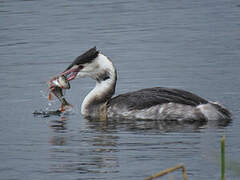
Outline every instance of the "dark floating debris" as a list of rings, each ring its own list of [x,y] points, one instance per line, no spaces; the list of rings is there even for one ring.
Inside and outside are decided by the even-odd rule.
[[[41,116],[45,118],[46,117],[50,117],[52,115],[59,116],[63,113],[62,112],[61,110],[49,111],[42,111],[44,110],[37,111],[37,110],[33,112],[33,115],[36,116]]]

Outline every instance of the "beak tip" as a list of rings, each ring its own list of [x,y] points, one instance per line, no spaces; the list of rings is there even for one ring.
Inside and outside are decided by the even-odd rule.
[[[75,68],[68,69],[61,73],[61,75],[63,75],[67,77],[65,78],[69,81],[74,80],[79,72],[82,68],[82,66],[79,66]]]

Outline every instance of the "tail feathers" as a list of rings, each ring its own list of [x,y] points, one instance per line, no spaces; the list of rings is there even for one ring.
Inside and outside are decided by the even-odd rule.
[[[217,102],[208,102],[210,103],[199,105],[198,107],[202,113],[203,113],[207,120],[225,120],[230,121],[231,119],[231,113],[223,106]]]
[[[223,106],[216,102],[211,102],[211,106],[212,104],[218,111],[219,112],[220,112],[224,120],[225,119],[231,119],[231,114],[229,110],[228,110]]]

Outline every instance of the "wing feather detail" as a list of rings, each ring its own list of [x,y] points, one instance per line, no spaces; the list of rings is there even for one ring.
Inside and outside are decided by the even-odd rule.
[[[141,109],[148,108],[152,106],[171,102],[176,103],[193,106],[196,106],[200,104],[204,104],[208,103],[208,101],[190,92],[189,92],[182,90],[170,88],[156,87],[152,88],[149,88],[136,91],[119,95],[113,98],[108,102],[108,106],[116,106],[119,108],[126,108],[130,110],[133,109]]]

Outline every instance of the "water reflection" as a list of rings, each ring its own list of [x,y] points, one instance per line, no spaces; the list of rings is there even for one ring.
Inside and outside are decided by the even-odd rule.
[[[60,120],[52,120],[50,125],[48,126],[51,128],[56,132],[63,131],[67,129],[66,126],[66,121],[69,120],[65,117],[61,117]]]
[[[67,130],[66,125],[66,121],[69,120],[65,117],[61,117],[60,120],[54,120],[50,121],[50,125],[49,126],[52,130],[58,134],[59,133],[63,133]],[[55,135],[51,137],[50,138],[49,142],[51,145],[58,146],[64,146],[66,143],[66,138],[61,136]]]
[[[49,143],[51,144],[50,153],[49,151],[50,156],[49,158],[52,163],[50,169],[50,173],[55,173],[76,172],[81,174],[88,173],[98,174],[99,173],[114,173],[118,172],[117,168],[119,165],[118,157],[116,154],[118,151],[117,146],[117,142],[119,137],[110,133],[106,133],[104,130],[97,133],[75,132],[71,132],[67,127],[67,121],[70,120],[65,117],[61,117],[60,120],[54,120],[50,121],[49,127],[53,130],[54,134],[50,138]]]
[[[199,132],[199,130],[207,128],[218,128],[225,127],[231,122],[227,121],[208,121],[210,122],[203,121],[195,122],[197,121],[192,121],[184,122],[175,120],[171,121],[148,120],[132,120],[116,119],[112,119],[104,121],[93,119],[88,119],[88,123],[89,127],[96,130],[97,131],[108,131],[110,132],[120,130],[136,132],[137,131],[160,132],[158,133],[169,132]]]
[[[106,121],[83,119],[86,123],[85,130],[72,130],[67,127],[69,121],[68,117],[61,117],[59,120],[55,119],[50,121],[50,125],[49,126],[52,130],[53,135],[49,139],[50,148],[49,153],[49,159],[51,163],[49,170],[52,173],[70,173],[87,174],[86,177],[95,176],[100,173],[103,175],[106,174],[115,174],[120,172],[120,151],[131,151],[135,152],[131,160],[139,162],[143,160],[147,161],[153,158],[163,158],[158,156],[160,152],[164,154],[170,159],[179,158],[183,156],[190,156],[186,153],[187,149],[193,149],[199,149],[200,144],[198,135],[201,130],[208,127],[208,123],[204,122],[200,123],[183,123],[176,121],[167,122],[165,121],[140,121],[112,120]],[[191,132],[191,135],[189,139],[181,139],[171,137],[171,134],[181,133],[182,132]],[[131,132],[131,134],[137,134],[135,139],[121,140],[122,136],[121,132]],[[142,139],[144,134],[152,134],[151,141]],[[163,136],[167,133],[170,138],[164,139],[158,136]],[[183,155],[179,155],[176,151],[182,151]],[[144,153],[151,150],[152,154]],[[218,124],[214,124],[218,128]]]
[[[66,138],[65,137],[53,136],[52,136],[49,141],[50,144],[56,146],[62,146],[66,145]]]

